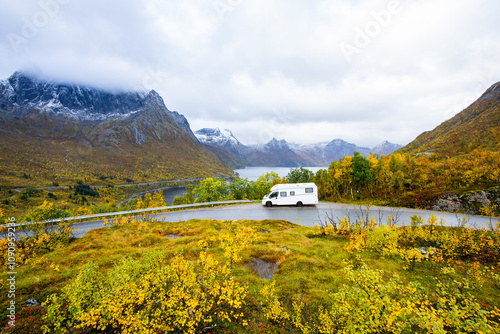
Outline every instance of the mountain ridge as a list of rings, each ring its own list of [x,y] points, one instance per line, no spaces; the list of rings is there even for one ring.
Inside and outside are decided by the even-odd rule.
[[[44,81],[29,73],[18,71],[7,79],[0,81],[0,109],[5,110],[14,109],[21,106],[38,108],[47,112],[70,118],[76,118],[82,120],[101,120],[106,118],[119,117],[134,113],[144,107],[145,98],[149,94],[142,92],[129,92],[113,93],[108,91],[82,86],[76,86],[64,83]]]
[[[353,156],[356,151],[361,153],[362,155],[367,156],[371,153],[385,155],[389,154],[403,146],[385,141],[372,149],[365,147],[361,147],[338,138],[328,142],[305,145],[301,144],[289,143],[284,140],[280,140],[273,138],[267,143],[260,145],[244,145],[227,129],[221,130],[218,128],[203,128],[194,132],[200,142],[208,149],[218,156],[220,160],[230,163],[233,168],[238,168],[246,166],[281,166],[288,167],[311,166],[323,166],[328,165],[333,161],[340,159],[347,155]],[[228,144],[230,142],[238,143],[236,146]]]
[[[81,178],[99,183],[120,183],[119,179],[146,181],[174,178],[215,176],[232,174],[214,155],[203,148],[193,133],[186,118],[180,113],[168,110],[159,94],[153,90],[146,94],[141,92],[115,93],[83,86],[74,86],[62,83],[47,82],[17,71],[8,79],[0,82],[0,152],[4,158],[0,166],[0,182],[12,185],[29,184],[29,180],[24,180],[18,175],[30,175],[42,183],[72,183]]]

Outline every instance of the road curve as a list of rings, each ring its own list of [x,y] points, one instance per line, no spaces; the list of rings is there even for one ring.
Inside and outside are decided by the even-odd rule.
[[[235,205],[219,207],[185,210],[148,215],[157,221],[172,222],[179,222],[191,219],[212,219],[216,220],[241,219],[255,220],[274,219],[281,219],[305,226],[313,226],[321,221],[326,221],[328,215],[336,221],[346,216],[352,221],[360,219],[362,215],[366,216],[367,206],[352,205],[322,202],[315,206],[305,206],[301,207],[289,206],[276,206],[269,208],[257,203]],[[390,214],[398,225],[409,225],[411,216],[415,214],[420,216],[426,221],[432,213],[437,216],[438,222],[442,217],[446,226],[457,226],[464,216],[467,220],[467,226],[478,228],[489,226],[490,219],[482,216],[460,215],[435,211],[419,210],[404,208],[378,207],[368,207],[368,216],[385,223]],[[103,227],[103,220],[88,222],[74,224],[75,236],[80,238],[89,230]]]

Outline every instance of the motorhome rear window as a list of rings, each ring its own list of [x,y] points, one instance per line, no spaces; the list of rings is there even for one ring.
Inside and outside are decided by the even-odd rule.
[[[308,193],[313,193],[313,188],[305,188],[305,192]]]
[[[280,196],[282,197],[286,197],[287,195],[287,193],[285,192],[280,192]]]

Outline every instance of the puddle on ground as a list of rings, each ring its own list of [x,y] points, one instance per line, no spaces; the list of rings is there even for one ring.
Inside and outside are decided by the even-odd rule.
[[[173,239],[182,238],[182,235],[170,234],[168,234],[164,236],[165,238],[169,239]]]
[[[278,264],[276,263],[270,263],[258,258],[253,258],[253,261],[247,264],[248,267],[256,274],[261,278],[267,280],[271,279],[274,273],[278,268]]]

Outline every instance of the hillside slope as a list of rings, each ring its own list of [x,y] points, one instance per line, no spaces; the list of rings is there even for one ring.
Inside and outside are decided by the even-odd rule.
[[[425,132],[420,135],[412,142],[399,151],[414,154],[426,152],[432,152],[443,157],[448,157],[457,156],[469,153],[475,149],[483,149],[493,151],[500,151],[500,81],[490,87],[482,96],[467,108],[450,119],[444,122],[431,131]]]
[[[166,108],[161,97],[154,91],[147,93],[113,93],[86,87],[44,81],[25,73],[17,72],[8,79],[0,82],[0,185],[7,187],[24,186],[38,186],[55,184],[72,184],[77,181],[95,184],[116,184],[133,181],[138,182],[232,174],[214,155],[203,148],[193,134],[185,117]]]

